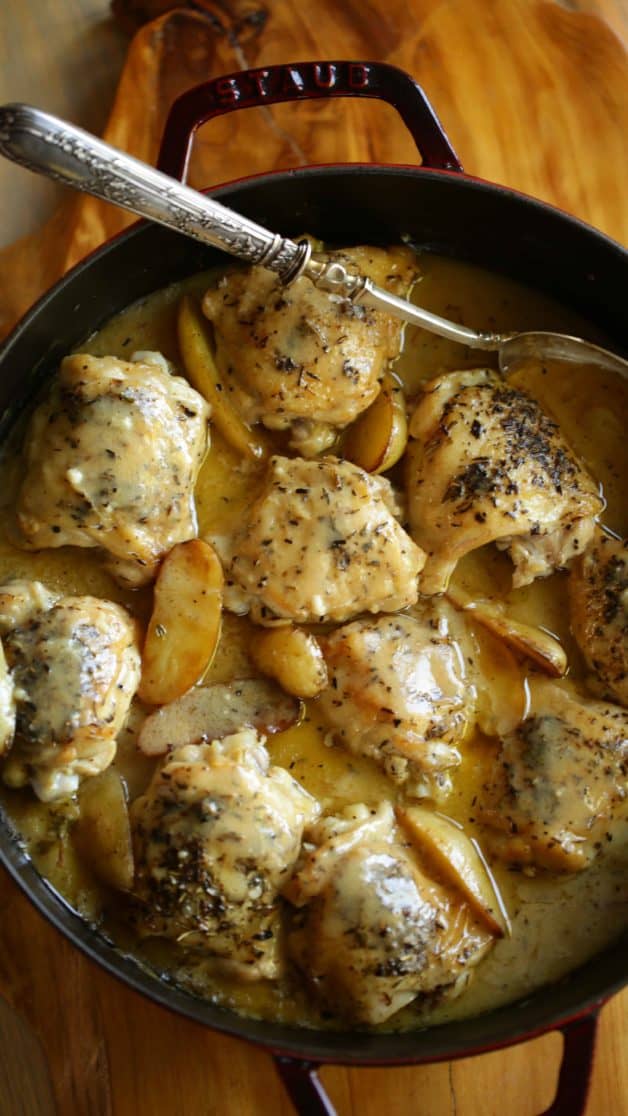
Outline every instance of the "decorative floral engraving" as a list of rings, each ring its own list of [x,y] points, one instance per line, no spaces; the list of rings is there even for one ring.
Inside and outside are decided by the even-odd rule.
[[[302,260],[303,248],[289,239],[281,238],[247,218],[234,213],[213,200],[183,185],[113,148],[85,132],[28,106],[12,105],[0,111],[0,148],[9,158],[27,168],[160,223],[251,263],[263,262],[281,276],[290,274]]]

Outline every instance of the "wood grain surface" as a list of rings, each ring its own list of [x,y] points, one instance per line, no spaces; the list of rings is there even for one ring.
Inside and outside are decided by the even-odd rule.
[[[249,66],[338,57],[386,59],[408,70],[422,83],[439,113],[466,170],[556,203],[620,240],[627,241],[628,103],[625,39],[628,9],[622,0],[586,0],[560,3],[538,0],[322,0],[298,5],[285,0],[199,0],[194,10],[168,12],[160,0],[126,4],[129,27],[149,15],[166,13],[138,31],[129,49],[106,135],[114,144],[154,160],[166,111],[174,96],[200,80]],[[219,1036],[152,1005],[91,964],[41,919],[11,881],[2,875],[0,887],[0,1116],[289,1116],[291,1110],[267,1055],[240,1042]],[[109,18],[105,0],[3,0],[0,44],[1,100],[30,100],[94,129],[104,125],[128,44]],[[534,1116],[551,1102],[562,1040],[551,1034],[508,1051],[436,1066],[387,1070],[326,1068],[321,1076],[341,1116],[502,1116]],[[337,103],[263,108],[213,122],[199,132],[191,169],[193,184],[208,185],[249,173],[310,162],[364,160],[415,162],[413,143],[388,106]],[[84,252],[127,223],[125,216],[87,199],[66,198],[51,218],[58,196],[18,169],[1,167],[0,244],[26,232],[27,239],[0,254],[0,329],[8,327],[36,296]],[[628,990],[604,1007],[587,1116],[628,1116]],[[50,219],[44,234],[31,232],[44,217]]]

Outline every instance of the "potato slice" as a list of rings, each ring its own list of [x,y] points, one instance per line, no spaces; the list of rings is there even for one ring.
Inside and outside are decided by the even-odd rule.
[[[113,888],[128,891],[133,887],[134,865],[131,834],[125,788],[122,778],[114,768],[110,767],[98,775],[84,781],[79,792],[80,815],[72,830],[74,844],[79,855],[102,881]]]
[[[281,732],[297,723],[302,716],[302,706],[298,700],[285,694],[275,684],[259,679],[250,679],[194,688],[176,701],[151,714],[144,723],[138,739],[138,746],[143,753],[150,756],[164,755],[172,748],[204,739],[220,739],[243,728],[250,727],[268,735]]]
[[[178,333],[179,347],[187,376],[191,384],[212,406],[211,420],[228,443],[244,457],[261,462],[268,454],[268,445],[262,436],[246,424],[230,402],[215,361],[209,336],[209,324],[205,320],[200,309],[190,295],[184,295],[181,301],[178,316]]]
[[[452,820],[421,806],[409,806],[396,808],[397,818],[421,851],[434,865],[446,880],[459,889],[475,913],[495,936],[500,937],[510,933],[510,923],[502,897],[478,847]]]
[[[138,695],[146,703],[159,705],[169,703],[182,695],[202,677],[212,659],[219,641],[221,628],[223,572],[220,562],[213,548],[203,540],[195,539],[175,545],[163,561],[155,584],[153,610],[147,632],[142,655],[142,672]]]
[[[526,716],[529,702],[525,670],[507,646],[480,625],[473,625],[475,652],[471,666],[474,677],[476,692],[475,713],[478,726],[483,733],[490,737],[500,737],[515,730]]]
[[[284,690],[300,698],[314,698],[327,686],[328,680],[327,668],[319,644],[313,635],[297,627],[283,625],[259,633],[249,648],[251,657],[256,666],[264,673],[275,679]]]
[[[408,433],[405,400],[401,384],[392,373],[386,373],[382,380],[380,393],[367,410],[363,412],[348,429],[343,444],[343,456],[369,473],[379,474],[389,469],[400,459],[406,448]]]
[[[561,644],[549,633],[508,616],[500,603],[483,599],[473,599],[461,590],[450,585],[446,595],[453,605],[460,610],[468,612],[481,624],[494,635],[505,642],[517,653],[532,660],[538,667],[551,677],[560,677],[565,674],[567,667],[567,656]]]

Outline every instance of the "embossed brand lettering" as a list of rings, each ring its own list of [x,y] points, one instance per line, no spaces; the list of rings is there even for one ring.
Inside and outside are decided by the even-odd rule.
[[[250,71],[249,76],[256,90],[257,94],[263,97],[267,95],[268,91],[266,85],[266,80],[269,76],[269,71],[265,69],[257,71]]]
[[[368,84],[368,69],[364,64],[349,63],[349,84],[350,88],[355,89],[365,88]]]
[[[319,88],[332,88],[336,82],[336,69],[329,63],[315,64],[313,68],[313,77],[314,85]]]
[[[239,91],[235,79],[231,78],[220,78],[215,83],[216,99],[220,105],[234,104],[239,98]]]
[[[273,101],[311,94],[319,90],[329,90],[338,93],[364,90],[369,87],[370,77],[368,65],[360,63],[345,63],[323,62],[280,66],[248,71],[244,74],[216,79],[213,85],[213,93],[217,107],[226,108],[237,105],[252,105],[267,100]]]
[[[305,84],[302,76],[295,68],[285,67],[283,73],[282,92],[291,93],[303,91]]]

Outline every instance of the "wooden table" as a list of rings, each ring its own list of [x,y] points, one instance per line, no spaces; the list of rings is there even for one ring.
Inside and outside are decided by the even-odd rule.
[[[384,57],[412,71],[433,98],[467,170],[558,203],[621,240],[628,237],[628,208],[625,204],[627,108],[625,54],[618,39],[628,27],[628,10],[623,0],[594,0],[559,4],[543,0],[397,0],[291,5],[235,0],[215,8],[216,45],[206,63],[214,74],[255,64],[321,57]],[[0,885],[0,1081],[1,1116],[214,1116],[288,1116],[291,1111],[268,1056],[237,1041],[224,1038],[153,1006],[84,959],[41,919],[7,878]],[[27,99],[97,129],[103,124],[125,54],[126,40],[109,19],[105,0],[4,0],[0,99]],[[550,1104],[561,1042],[550,1035],[508,1051],[431,1067],[384,1070],[325,1069],[321,1075],[341,1116],[449,1116],[532,1116]],[[275,163],[320,158],[364,157],[411,161],[411,147],[402,133],[375,124],[362,133],[359,113],[350,118],[344,132],[326,129],[325,120],[294,121],[283,112],[260,126],[268,131],[259,147],[227,141],[225,130],[203,136],[204,179],[222,180]],[[628,1116],[628,990],[604,1007],[587,1116]],[[56,201],[57,192],[17,169],[0,163],[0,244],[32,229]],[[266,27],[258,12],[270,11]]]

